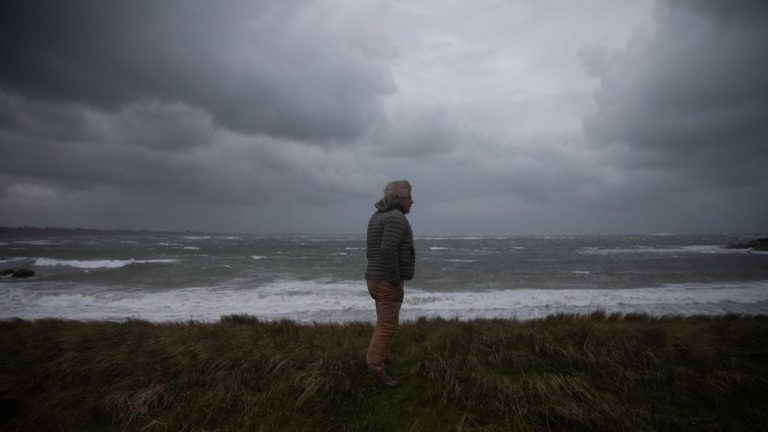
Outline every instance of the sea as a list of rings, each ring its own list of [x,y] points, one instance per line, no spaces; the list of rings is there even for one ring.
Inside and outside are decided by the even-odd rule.
[[[135,319],[154,322],[215,321],[226,315],[250,315],[266,321],[288,319],[302,322],[337,323],[375,320],[374,306],[363,279],[366,262],[365,238],[361,235],[335,236],[286,235],[281,236],[132,233],[101,232],[63,235],[6,235],[0,237],[0,269],[30,268],[36,272],[32,278],[0,277],[0,319],[31,319],[52,318],[117,321]],[[673,315],[768,314],[768,253],[742,249],[731,249],[723,246],[765,236],[761,235],[493,236],[428,236],[415,238],[417,259],[416,278],[406,283],[401,320],[431,317],[465,320],[481,318],[535,319],[554,314],[586,314],[596,311],[625,314]]]

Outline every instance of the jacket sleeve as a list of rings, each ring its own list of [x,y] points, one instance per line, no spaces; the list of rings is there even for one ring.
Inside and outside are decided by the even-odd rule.
[[[406,230],[406,222],[400,218],[393,215],[389,217],[384,221],[381,245],[381,252],[384,270],[385,279],[394,285],[399,285],[401,281],[401,277],[399,265],[399,246],[405,236]]]

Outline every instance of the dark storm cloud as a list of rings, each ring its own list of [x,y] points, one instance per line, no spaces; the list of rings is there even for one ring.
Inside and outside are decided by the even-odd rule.
[[[184,160],[190,159],[190,152],[176,152],[181,149],[190,150],[210,142],[213,132],[206,127],[211,123],[204,113],[176,105],[142,104],[128,106],[113,114],[99,113],[77,104],[34,101],[0,92],[0,114],[5,119],[0,129],[0,150],[6,157],[0,159],[3,174],[30,178],[45,179],[76,188],[107,184],[125,184],[154,190],[153,185],[161,185],[166,189],[179,181],[170,182],[161,176],[174,173]]]
[[[212,138],[212,120],[206,112],[192,109],[182,104],[164,104],[147,101],[125,106],[114,113],[113,121],[105,121],[110,115],[90,109],[81,104],[31,100],[0,91],[0,133],[6,134],[10,140],[15,136],[30,141],[28,146],[41,146],[46,149],[51,143],[80,143],[93,145],[97,148],[102,145],[108,146],[115,141],[127,144],[149,147],[171,151],[191,148],[209,144]]]
[[[127,1],[108,2],[54,1],[2,2],[0,6],[0,56],[4,59],[0,72],[0,88],[40,100],[75,102],[112,110],[137,101],[149,99],[182,103],[207,110],[218,124],[240,131],[262,133],[316,142],[349,140],[358,137],[383,117],[376,99],[395,90],[392,79],[381,59],[389,55],[385,46],[379,47],[375,41],[345,33],[346,25],[334,30],[339,21],[356,19],[304,1]]]
[[[695,13],[706,16],[715,23],[726,25],[760,25],[765,23],[766,15],[768,15],[768,3],[761,0],[738,0],[726,2],[715,0],[679,0],[674,2],[670,2],[661,5],[662,8],[677,9],[689,9]]]
[[[355,184],[346,181],[356,176],[356,164],[349,162],[340,151],[261,136],[251,137],[216,129],[206,112],[179,104],[139,103],[128,105],[115,112],[98,112],[70,103],[44,103],[0,93],[0,112],[12,111],[0,131],[0,170],[6,177],[6,197],[9,190],[36,192],[45,189],[50,198],[60,198],[75,192],[110,188],[115,195],[115,200],[130,196],[166,202],[202,202],[212,205],[236,206],[296,201],[314,203],[334,202],[355,192]]]
[[[681,192],[698,189],[751,187],[768,188],[765,166],[768,166],[768,19],[767,2],[757,1],[718,2],[714,1],[662,1],[657,4],[655,16],[657,29],[653,36],[638,36],[623,50],[587,50],[583,57],[588,68],[601,82],[596,95],[598,113],[585,121],[585,129],[593,142],[598,143],[630,182],[647,181],[651,191],[667,196],[676,189]],[[656,181],[663,171],[670,171],[664,184]]]
[[[366,10],[354,7],[338,9],[304,1],[244,2],[129,1],[123,2],[35,2],[0,2],[0,54],[5,61],[0,76],[0,204],[4,209],[0,224],[268,231],[302,229],[291,213],[293,208],[328,208],[355,197],[377,177],[342,145],[323,145],[327,143],[351,144],[383,119],[378,98],[395,90],[390,73],[382,61],[393,54],[384,42],[359,33],[364,28],[376,34]]]
[[[412,221],[421,233],[654,232],[687,231],[695,218],[702,230],[740,231],[765,227],[766,161],[767,94],[766,13],[762,2],[659,1],[653,17],[649,0],[611,0],[503,2],[309,0],[211,1],[0,1],[0,224],[229,230],[257,232],[360,232],[385,182],[402,177],[413,181],[416,200]]]

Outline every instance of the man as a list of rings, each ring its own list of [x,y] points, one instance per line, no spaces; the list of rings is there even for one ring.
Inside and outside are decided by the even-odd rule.
[[[385,363],[390,351],[391,340],[397,330],[399,322],[399,314],[404,295],[404,281],[413,279],[415,268],[415,253],[413,245],[413,234],[409,223],[405,216],[409,213],[413,203],[411,184],[406,180],[397,180],[387,184],[384,190],[384,197],[374,205],[377,210],[370,218],[367,229],[367,266],[365,275],[370,295],[375,301],[377,320],[367,353],[366,363],[386,388],[395,388],[401,385],[398,380],[387,374],[385,367]]]

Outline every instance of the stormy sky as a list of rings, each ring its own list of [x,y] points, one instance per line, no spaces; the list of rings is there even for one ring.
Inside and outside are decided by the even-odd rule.
[[[0,225],[146,229],[258,233],[361,234],[386,181],[405,178],[413,182],[415,203],[410,218],[417,235],[768,232],[768,2],[699,0],[471,0],[291,0],[219,1],[187,0],[65,1],[0,1]]]

